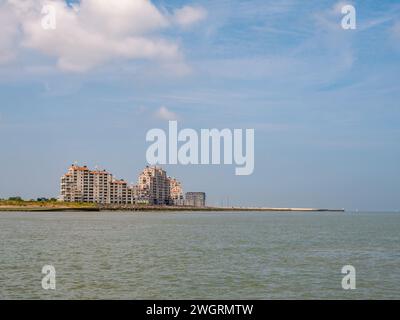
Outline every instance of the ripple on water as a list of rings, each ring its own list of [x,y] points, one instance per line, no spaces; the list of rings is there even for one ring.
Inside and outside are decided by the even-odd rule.
[[[338,299],[400,299],[400,262],[399,243],[400,215],[385,213],[336,214],[332,213],[290,213],[286,214],[266,213],[187,213],[98,213],[0,213],[0,298],[7,299],[242,299],[317,299],[321,298]],[[349,292],[341,289],[341,267],[347,264],[353,264],[357,270],[357,289]],[[46,291],[41,288],[41,267],[46,264],[55,265],[57,273],[57,291]]]

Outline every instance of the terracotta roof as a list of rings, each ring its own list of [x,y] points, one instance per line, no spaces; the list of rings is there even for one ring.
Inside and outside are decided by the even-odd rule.
[[[84,171],[89,171],[89,169],[85,166],[81,167],[74,165],[73,165],[69,168],[73,170]]]

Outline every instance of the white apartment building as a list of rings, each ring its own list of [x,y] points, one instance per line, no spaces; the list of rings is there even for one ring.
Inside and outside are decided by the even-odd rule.
[[[151,167],[147,166],[142,172],[139,176],[138,181],[137,189],[137,193],[138,201],[143,203],[147,203],[151,205],[168,205],[171,203],[170,186],[169,180],[166,173],[163,169],[156,167]]]
[[[76,165],[72,165],[66,174],[61,177],[61,188],[59,200],[67,202],[86,202],[104,204],[128,204],[135,203],[135,187],[129,186],[124,180],[114,180],[112,174],[104,170],[100,171],[99,170],[91,171],[85,166],[81,167]]]
[[[74,164],[68,170],[68,172],[61,177],[61,188],[59,200],[67,202],[86,202],[102,204],[115,204],[119,205],[143,203],[153,205],[184,205],[184,198],[181,183],[175,178],[168,177],[165,171],[158,167],[147,167],[140,173],[137,185],[130,185],[126,181],[122,180],[113,179],[113,175],[105,170],[91,170],[86,166],[79,166]]]
[[[171,200],[173,205],[184,205],[184,196],[182,186],[180,182],[176,179],[171,177],[168,177],[170,186],[170,194]]]
[[[97,170],[92,172],[93,176],[93,202],[102,204],[106,204],[111,203],[111,189],[110,187],[113,180],[113,179],[112,175],[104,170],[102,171]]]
[[[94,202],[93,191],[93,176],[89,170],[86,166],[82,167],[74,165],[69,168],[67,173],[61,178],[61,187],[60,200],[68,202]]]

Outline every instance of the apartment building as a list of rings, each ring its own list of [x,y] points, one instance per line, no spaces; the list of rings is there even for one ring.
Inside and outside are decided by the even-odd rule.
[[[184,196],[182,186],[181,184],[176,178],[168,177],[170,186],[170,194],[171,200],[173,205],[184,205]]]
[[[123,180],[113,180],[110,185],[110,203],[113,204],[127,204],[128,183]]]
[[[206,204],[206,194],[203,192],[187,192],[185,198],[185,205],[189,206],[200,207],[204,207]]]
[[[104,204],[126,204],[135,203],[135,189],[133,186],[129,186],[124,180],[114,180],[112,174],[104,170],[91,170],[86,166],[71,165],[66,174],[61,177],[61,182],[60,201],[71,202],[86,202]]]
[[[94,202],[93,193],[94,190],[93,185],[93,176],[90,171],[86,166],[81,167],[76,165],[72,165],[69,169],[67,173],[61,178],[61,189],[60,198],[62,201],[73,202]]]
[[[170,183],[165,170],[155,166],[151,167],[147,166],[140,174],[138,179],[137,190],[137,197],[139,202],[143,203],[147,203],[151,205],[167,205],[171,204]]]
[[[111,174],[104,170],[100,171],[101,170],[97,170],[92,172],[93,176],[93,202],[103,204],[111,203],[112,196],[111,193],[111,184],[113,180],[113,178]]]
[[[158,167],[147,167],[140,173],[137,185],[131,185],[123,180],[114,179],[112,174],[104,170],[91,170],[86,166],[79,166],[75,164],[68,169],[68,172],[61,177],[61,188],[59,200],[67,202],[86,202],[102,204],[114,204],[119,205],[138,204],[161,205],[178,205],[205,206],[205,193],[193,192],[187,192],[185,201],[182,185],[177,179],[167,176],[166,171]]]

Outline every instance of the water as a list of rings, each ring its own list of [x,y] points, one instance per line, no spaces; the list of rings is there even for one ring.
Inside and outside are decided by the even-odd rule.
[[[389,213],[182,213],[0,213],[0,298],[5,299],[323,299],[400,299],[400,214]],[[356,290],[343,290],[341,286],[341,267],[349,264],[356,268]],[[56,290],[43,290],[41,286],[42,267],[49,264],[56,268]]]

